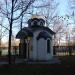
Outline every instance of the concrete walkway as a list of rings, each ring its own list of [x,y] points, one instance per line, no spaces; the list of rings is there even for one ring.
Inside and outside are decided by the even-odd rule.
[[[46,61],[35,61],[29,60],[18,58],[16,58],[15,62],[13,60],[12,63],[17,63],[16,64],[20,63],[33,64],[60,64],[60,60],[58,60],[55,56],[53,59]],[[0,65],[7,64],[8,64],[8,61],[0,61]]]
[[[53,58],[53,59],[46,61],[24,61],[28,64],[60,64],[60,60],[56,59],[58,58]]]

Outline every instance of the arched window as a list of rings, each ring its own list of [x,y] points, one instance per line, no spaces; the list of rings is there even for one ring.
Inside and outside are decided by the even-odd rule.
[[[50,39],[48,39],[47,42],[47,53],[50,53]]]
[[[31,26],[38,26],[38,19],[33,19],[32,23],[31,21]]]

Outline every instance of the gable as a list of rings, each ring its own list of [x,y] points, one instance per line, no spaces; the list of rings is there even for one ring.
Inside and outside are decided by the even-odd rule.
[[[31,28],[33,32],[43,30],[48,32],[53,35],[56,33],[54,32],[50,29],[50,28],[42,26],[33,26],[35,27],[31,27]]]
[[[45,31],[49,33],[50,35],[54,35],[56,33],[54,32],[50,29],[48,27],[40,26],[35,26],[33,27],[25,27],[17,33],[16,38],[25,38],[29,36],[31,36],[32,37],[35,32],[41,31]],[[47,36],[46,33],[45,35]],[[44,36],[44,35],[43,34],[43,36]]]
[[[37,37],[37,40],[41,39],[39,38],[44,38],[45,39],[50,38],[51,40],[51,37],[49,33],[47,31],[43,30],[42,32],[41,30]]]

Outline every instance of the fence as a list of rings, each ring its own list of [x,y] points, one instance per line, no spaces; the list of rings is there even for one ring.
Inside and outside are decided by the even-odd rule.
[[[8,47],[0,47],[0,56],[7,56],[8,54]],[[11,55],[16,55],[14,54],[18,55],[19,53],[19,47],[18,46],[14,46],[12,47],[11,48]]]
[[[65,56],[68,55],[66,56],[73,55],[74,57],[75,53],[75,46],[54,46],[54,55],[59,56]]]

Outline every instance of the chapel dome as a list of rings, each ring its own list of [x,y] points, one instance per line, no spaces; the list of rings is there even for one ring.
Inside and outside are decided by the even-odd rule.
[[[45,16],[41,15],[34,15],[30,18],[34,19],[32,18],[36,18],[40,19],[40,18],[44,20],[46,20]]]
[[[38,26],[45,26],[45,17],[44,16],[34,15],[31,17],[32,18],[28,20],[28,25],[29,27]]]

